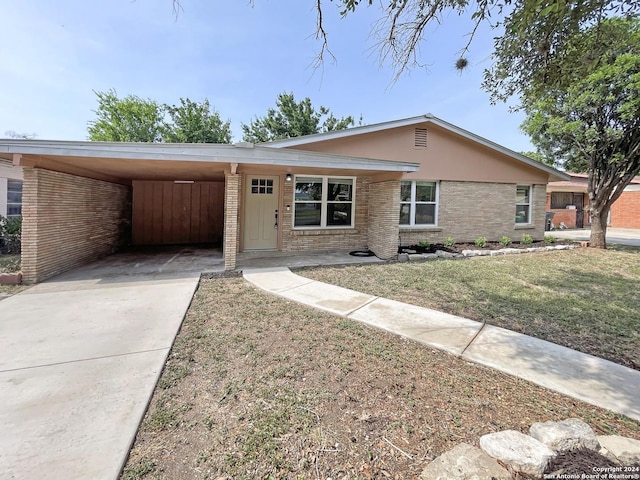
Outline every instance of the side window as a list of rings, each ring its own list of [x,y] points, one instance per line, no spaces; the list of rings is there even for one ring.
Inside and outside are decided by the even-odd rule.
[[[401,187],[400,210],[400,217],[399,221],[400,225],[417,226],[433,226],[437,225],[438,198],[438,183],[431,181],[401,181]]]
[[[23,182],[19,180],[8,179],[7,184],[7,218],[11,218],[20,217],[22,214],[22,190]]]
[[[515,224],[531,224],[531,186],[516,186],[516,201]]]

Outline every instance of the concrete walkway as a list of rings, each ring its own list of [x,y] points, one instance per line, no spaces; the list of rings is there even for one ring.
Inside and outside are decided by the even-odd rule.
[[[298,276],[286,268],[244,270],[244,277],[250,282],[266,291],[303,304],[365,323],[449,352],[471,361],[502,371],[591,404],[617,412],[640,421],[640,372],[599,358],[548,342],[504,329],[436,311],[361,293]]]
[[[206,258],[189,253],[168,252],[144,257],[137,254],[115,255],[33,287],[0,302],[0,477],[4,479],[116,479],[119,474],[173,342],[197,286]]]

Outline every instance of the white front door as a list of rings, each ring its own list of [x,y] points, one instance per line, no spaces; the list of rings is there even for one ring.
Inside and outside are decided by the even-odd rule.
[[[250,175],[246,177],[244,223],[244,250],[270,250],[277,249],[279,219],[278,215],[279,181],[279,176]]]

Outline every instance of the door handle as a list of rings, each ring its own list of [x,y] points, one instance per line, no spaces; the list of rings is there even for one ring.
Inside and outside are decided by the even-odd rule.
[[[278,227],[278,211],[276,208],[275,213],[275,220],[274,229],[277,229]]]

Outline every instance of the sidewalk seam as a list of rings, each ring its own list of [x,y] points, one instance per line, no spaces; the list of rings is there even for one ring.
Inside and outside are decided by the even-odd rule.
[[[460,354],[460,357],[463,357],[466,351],[477,338],[483,330],[486,325],[486,321],[483,321],[481,326],[480,328],[464,348]]]
[[[351,315],[357,311],[367,306],[381,297],[377,296],[373,296],[375,297],[373,298],[356,308],[344,314],[344,316],[348,318]]]

